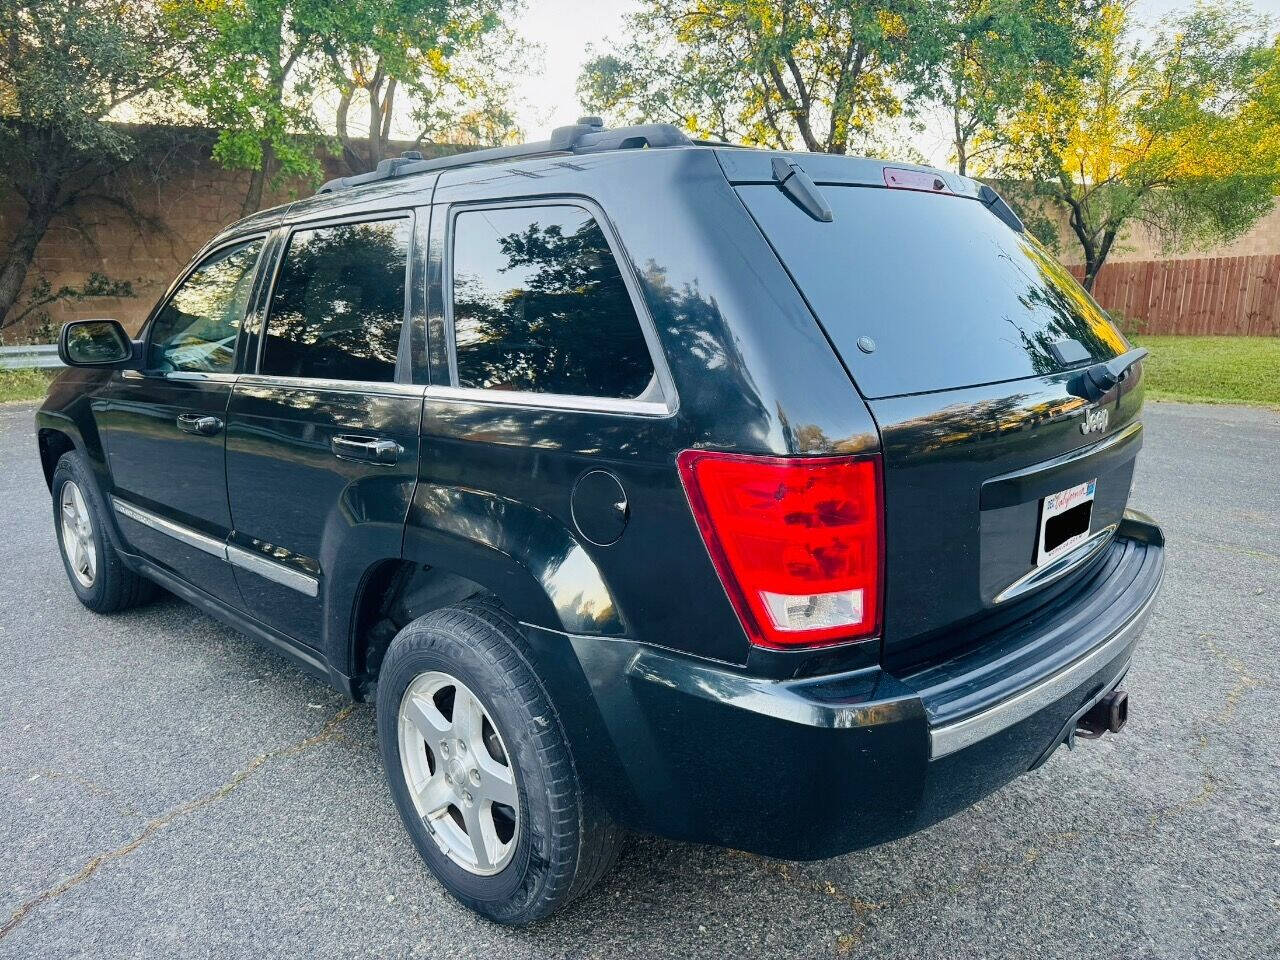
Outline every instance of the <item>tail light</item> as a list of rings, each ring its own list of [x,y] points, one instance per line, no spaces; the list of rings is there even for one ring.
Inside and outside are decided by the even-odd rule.
[[[818,646],[870,639],[880,631],[882,567],[882,526],[880,458],[820,457],[782,458],[687,450],[678,455],[679,470],[695,519],[719,576],[752,644],[777,649]]]

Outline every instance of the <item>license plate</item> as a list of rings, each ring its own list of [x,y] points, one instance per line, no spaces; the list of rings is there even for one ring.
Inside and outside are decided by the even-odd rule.
[[[1056,559],[1087,539],[1091,525],[1091,513],[1094,499],[1096,483],[1094,479],[1047,496],[1041,502],[1039,533],[1036,560],[1037,567]]]

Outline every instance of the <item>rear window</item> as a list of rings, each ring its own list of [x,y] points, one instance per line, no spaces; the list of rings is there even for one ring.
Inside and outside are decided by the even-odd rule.
[[[651,385],[655,369],[621,272],[600,227],[588,211],[572,205],[540,205],[463,211],[457,215],[454,226],[452,300],[459,385],[464,387],[622,399],[637,398]]]
[[[267,322],[267,337],[260,372],[271,375],[348,381],[391,382],[395,377],[399,340],[405,312],[406,269],[411,226],[408,218],[296,230],[291,236],[273,294]]]
[[[774,185],[740,186],[739,192],[815,312],[866,397],[875,398],[990,383],[1058,372],[1068,367],[1057,356],[1107,360],[1127,350],[1126,343],[1092,299],[1057,261],[1029,236],[1013,231],[975,199],[905,190],[843,186],[821,186],[835,216],[832,223],[815,222]],[[871,353],[859,349],[857,342],[865,336],[875,343]]]

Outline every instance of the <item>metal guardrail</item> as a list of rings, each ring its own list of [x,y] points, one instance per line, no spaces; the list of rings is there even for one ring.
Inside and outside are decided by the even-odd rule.
[[[62,366],[55,344],[42,344],[38,345],[0,346],[0,369],[58,368]]]

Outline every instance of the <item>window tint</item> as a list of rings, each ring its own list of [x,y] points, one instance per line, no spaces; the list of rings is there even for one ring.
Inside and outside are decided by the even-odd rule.
[[[405,219],[297,230],[291,237],[271,301],[261,373],[271,375],[382,382],[393,381],[405,305],[405,288],[410,222]]]
[[[459,386],[615,398],[634,398],[646,391],[654,372],[648,348],[618,267],[598,224],[584,209],[568,205],[494,209],[459,213],[455,221],[453,248],[453,306]]]
[[[236,341],[251,292],[255,266],[263,243],[259,239],[219,250],[201,263],[180,286],[153,322],[149,336],[148,365],[149,369],[213,372],[225,372],[233,370]]]
[[[1027,235],[1016,233],[975,199],[908,190],[825,185],[821,188],[835,215],[831,223],[816,222],[775,186],[739,186],[744,201],[806,297],[865,396],[875,398],[1045,375],[1065,369],[1054,348],[1063,340],[1090,360],[1108,360],[1128,349],[1124,341],[1092,299],[1042,247]],[[875,341],[875,352],[867,354],[856,345],[863,336]]]

